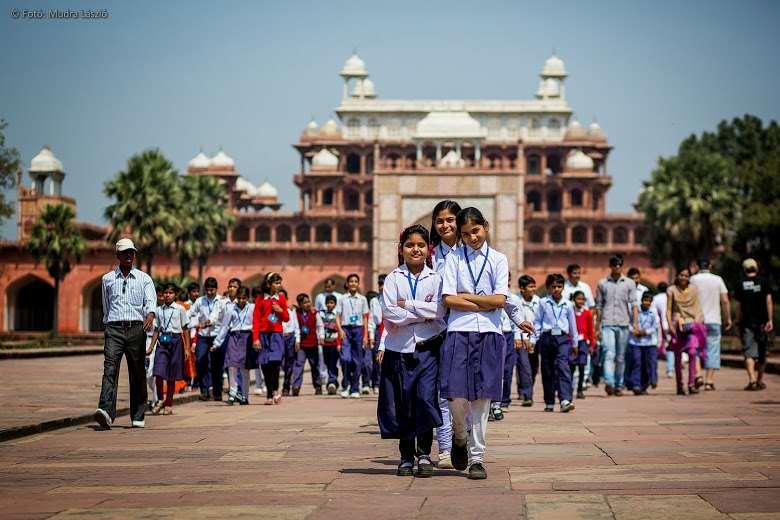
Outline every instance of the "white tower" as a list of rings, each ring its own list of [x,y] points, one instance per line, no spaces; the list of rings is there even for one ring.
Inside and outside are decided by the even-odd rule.
[[[540,81],[539,88],[536,95],[537,99],[565,99],[565,92],[563,82],[567,75],[564,63],[554,52],[546,61],[540,76]]]
[[[356,91],[360,93],[360,97],[363,97],[363,80],[368,77],[368,73],[365,67],[364,61],[360,58],[356,52],[353,52],[352,56],[347,60],[339,74],[344,80],[343,95],[343,99],[347,99],[349,95],[349,84],[350,80],[355,79],[359,82],[356,86]]]

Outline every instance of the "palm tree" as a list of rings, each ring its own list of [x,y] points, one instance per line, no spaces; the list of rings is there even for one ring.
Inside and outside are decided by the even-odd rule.
[[[182,218],[186,223],[176,240],[176,246],[179,256],[182,278],[187,275],[193,261],[197,261],[198,269],[198,283],[202,285],[203,273],[208,257],[216,251],[226,239],[228,231],[235,224],[235,218],[227,211],[227,194],[221,182],[216,178],[204,176],[186,176],[181,178],[185,202]]]
[[[105,215],[112,227],[108,240],[112,243],[122,236],[131,236],[137,248],[140,256],[146,263],[146,272],[151,275],[154,255],[170,252],[177,236],[184,224],[180,218],[183,196],[177,172],[173,168],[172,163],[157,149],[149,149],[128,159],[126,171],[119,171],[114,179],[106,183],[104,191],[107,196],[116,200],[105,209]]]
[[[54,307],[53,332],[56,336],[58,329],[58,310],[59,290],[61,283],[70,272],[74,264],[80,261],[86,248],[86,244],[80,232],[73,224],[75,212],[71,207],[63,204],[47,205],[32,228],[31,233],[27,246],[28,250],[38,263],[44,263],[49,274],[54,280],[55,303]]]

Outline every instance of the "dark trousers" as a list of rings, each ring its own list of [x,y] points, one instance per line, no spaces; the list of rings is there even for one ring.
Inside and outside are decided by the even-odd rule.
[[[401,456],[401,460],[404,462],[414,462],[415,457],[426,456],[430,457],[433,439],[433,430],[431,429],[422,434],[419,434],[415,437],[408,439],[403,439],[399,440],[399,449]]]
[[[361,370],[362,374],[362,386],[367,387],[378,387],[380,370],[379,366],[376,360],[376,346],[372,348],[364,350],[362,365]]]
[[[215,338],[202,336],[198,335],[195,348],[196,370],[198,383],[201,395],[208,395],[208,391],[211,384],[210,362],[211,354],[209,350],[213,344]]]
[[[289,391],[292,385],[293,375],[298,356],[295,350],[295,337],[293,333],[288,335],[284,335],[284,351],[282,363],[282,369],[284,374],[283,391]]]
[[[264,364],[261,364],[261,368],[265,381],[267,392],[267,399],[271,399],[276,391],[279,389],[279,382],[281,363],[280,361],[270,361]]]
[[[590,360],[591,365],[590,378],[594,386],[598,386],[600,382],[602,377],[603,357],[601,345],[597,342],[595,350],[591,355]]]
[[[222,346],[211,352],[209,356],[210,370],[210,378],[211,382],[213,399],[217,400],[221,400],[223,392],[223,376],[225,360],[226,344],[223,344]]]
[[[338,385],[338,369],[340,357],[336,346],[323,346],[323,358],[328,374],[328,379],[327,384],[331,384]]]
[[[501,402],[502,406],[509,406],[511,402],[511,397],[512,381],[516,364],[517,364],[517,352],[514,346],[514,332],[504,333],[506,345],[504,364],[502,394],[502,398]]]
[[[530,353],[523,348],[516,352],[516,361],[518,380],[517,384],[518,388],[518,393],[522,398],[533,399],[533,395],[535,380],[537,376],[539,368],[539,355],[538,350],[534,349],[534,352]]]
[[[146,334],[140,321],[127,327],[121,325],[107,324],[104,335],[104,370],[98,408],[106,412],[113,421],[116,417],[116,406],[118,381],[122,356],[126,356],[127,360],[129,380],[131,421],[144,421],[147,397],[146,373],[145,368]]]
[[[342,361],[342,366],[345,371],[342,387],[349,390],[352,393],[360,393],[359,381],[363,362],[364,351],[363,332],[363,326],[344,326],[345,337],[342,343],[341,357]]]
[[[319,356],[317,346],[308,348],[301,348],[297,353],[296,361],[293,368],[292,384],[292,388],[301,388],[303,383],[303,375],[306,361],[308,360],[312,378],[312,382],[315,389],[321,387],[320,376]]]
[[[556,391],[557,389],[560,402],[572,400],[572,382],[569,362],[572,345],[570,338],[564,335],[558,336],[553,336],[549,333],[543,333],[536,345],[539,350],[545,405],[551,405],[555,403]]]
[[[646,390],[649,385],[657,380],[657,345],[645,346],[629,345],[631,355],[629,356],[632,360],[632,370],[630,374],[630,379],[633,390]]]

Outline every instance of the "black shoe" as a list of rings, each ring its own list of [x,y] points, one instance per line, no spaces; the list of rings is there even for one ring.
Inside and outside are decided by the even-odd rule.
[[[199,399],[201,401],[208,401],[210,398],[208,394],[207,393],[205,394],[200,394]]]
[[[330,395],[336,395],[337,393],[337,388],[335,384],[331,383],[327,385],[327,394]]]
[[[292,391],[292,395],[296,397],[299,396],[301,388],[293,388]]]
[[[421,478],[427,478],[432,476],[434,471],[434,467],[429,457],[423,456],[418,459],[416,477]]]
[[[639,395],[649,395],[648,391],[646,390],[648,389],[645,389],[641,391]]]
[[[758,387],[756,382],[751,382],[743,389],[746,391],[754,391],[758,390]]]
[[[486,471],[484,467],[481,463],[475,463],[471,465],[468,471],[468,478],[474,480],[486,479],[487,475]]]
[[[315,386],[315,395],[323,395],[323,391],[321,386],[317,386],[316,388]]]
[[[460,471],[466,470],[468,466],[468,450],[466,445],[461,446],[454,443],[451,450],[451,461],[454,468]]]
[[[605,391],[608,396],[610,396],[614,395],[615,391],[613,387],[612,386],[607,384],[606,386],[605,384]]]
[[[688,389],[688,393],[691,394],[698,394],[699,392],[698,387],[694,385],[695,386],[689,386]]]
[[[402,462],[397,469],[396,476],[413,476],[413,463],[407,462]]]
[[[221,393],[220,395],[216,395],[213,397],[213,401],[221,402],[222,400],[223,399]]]
[[[703,377],[700,376],[695,378],[695,387],[697,390],[701,387],[704,386],[704,382]]]
[[[653,383],[650,385],[652,389],[656,389],[657,387],[657,383]]]
[[[642,395],[642,390],[634,389],[633,391],[634,395],[639,396],[637,395]]]
[[[500,407],[496,407],[491,410],[490,418],[491,416],[493,420],[498,421],[503,420],[504,417],[503,412]]]
[[[621,389],[620,390],[619,388],[614,390],[614,394],[612,395],[620,397],[624,395]]]
[[[290,396],[290,390],[288,389],[283,389],[282,394],[283,397],[287,397]]]
[[[532,399],[528,398],[524,398],[522,402],[522,406],[525,407],[532,407],[534,402],[533,401]]]
[[[760,391],[761,390],[765,390],[767,387],[767,385],[762,381],[757,381],[756,384],[756,389]],[[714,385],[713,388],[714,390]]]
[[[676,395],[686,395],[684,388],[682,385],[677,385],[677,388]]]
[[[576,395],[577,399],[585,399],[585,395],[583,391],[582,390],[578,390]]]

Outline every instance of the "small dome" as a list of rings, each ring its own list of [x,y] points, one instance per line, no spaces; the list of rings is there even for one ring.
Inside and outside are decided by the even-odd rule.
[[[211,160],[211,166],[219,168],[233,168],[235,163],[233,159],[229,156],[221,149]]]
[[[343,68],[340,73],[341,76],[348,77],[366,77],[368,74],[363,60],[354,52],[346,61]]]
[[[599,141],[599,142],[607,140],[606,136],[600,126],[595,121],[590,124],[587,134],[589,138],[593,141]]]
[[[253,194],[256,189],[254,185],[250,182],[242,177],[238,177],[236,180],[235,187],[236,191],[240,191],[245,192],[250,195]]]
[[[204,169],[208,168],[211,164],[211,160],[201,151],[192,159],[188,162],[188,167],[192,169]]]
[[[440,166],[445,167],[465,167],[465,162],[455,150],[451,150],[446,153],[440,162]]]
[[[581,150],[577,150],[569,154],[566,161],[566,170],[571,171],[593,171],[594,163],[592,159]]]
[[[263,184],[258,187],[255,191],[255,195],[259,197],[272,198],[276,198],[278,195],[278,190],[272,185],[268,182],[266,180]]]
[[[574,118],[569,125],[564,136],[564,141],[577,141],[586,140],[588,137],[587,131],[584,129],[576,118]]]
[[[313,118],[306,126],[304,130],[304,135],[314,135],[318,134],[319,130],[319,126]]]
[[[338,166],[338,157],[332,152],[325,148],[323,148],[313,156],[312,161],[312,168],[333,168]]]
[[[375,98],[376,96],[374,82],[367,78],[362,82],[363,90],[363,94],[365,98]]]
[[[321,130],[321,135],[332,136],[337,136],[341,134],[341,131],[338,125],[333,119],[329,119],[323,126]]]
[[[541,76],[562,77],[566,77],[567,75],[564,62],[557,55],[553,53],[546,61],[543,68]]]
[[[63,165],[54,155],[48,146],[44,146],[38,154],[32,158],[29,170],[31,172],[63,172]]]

